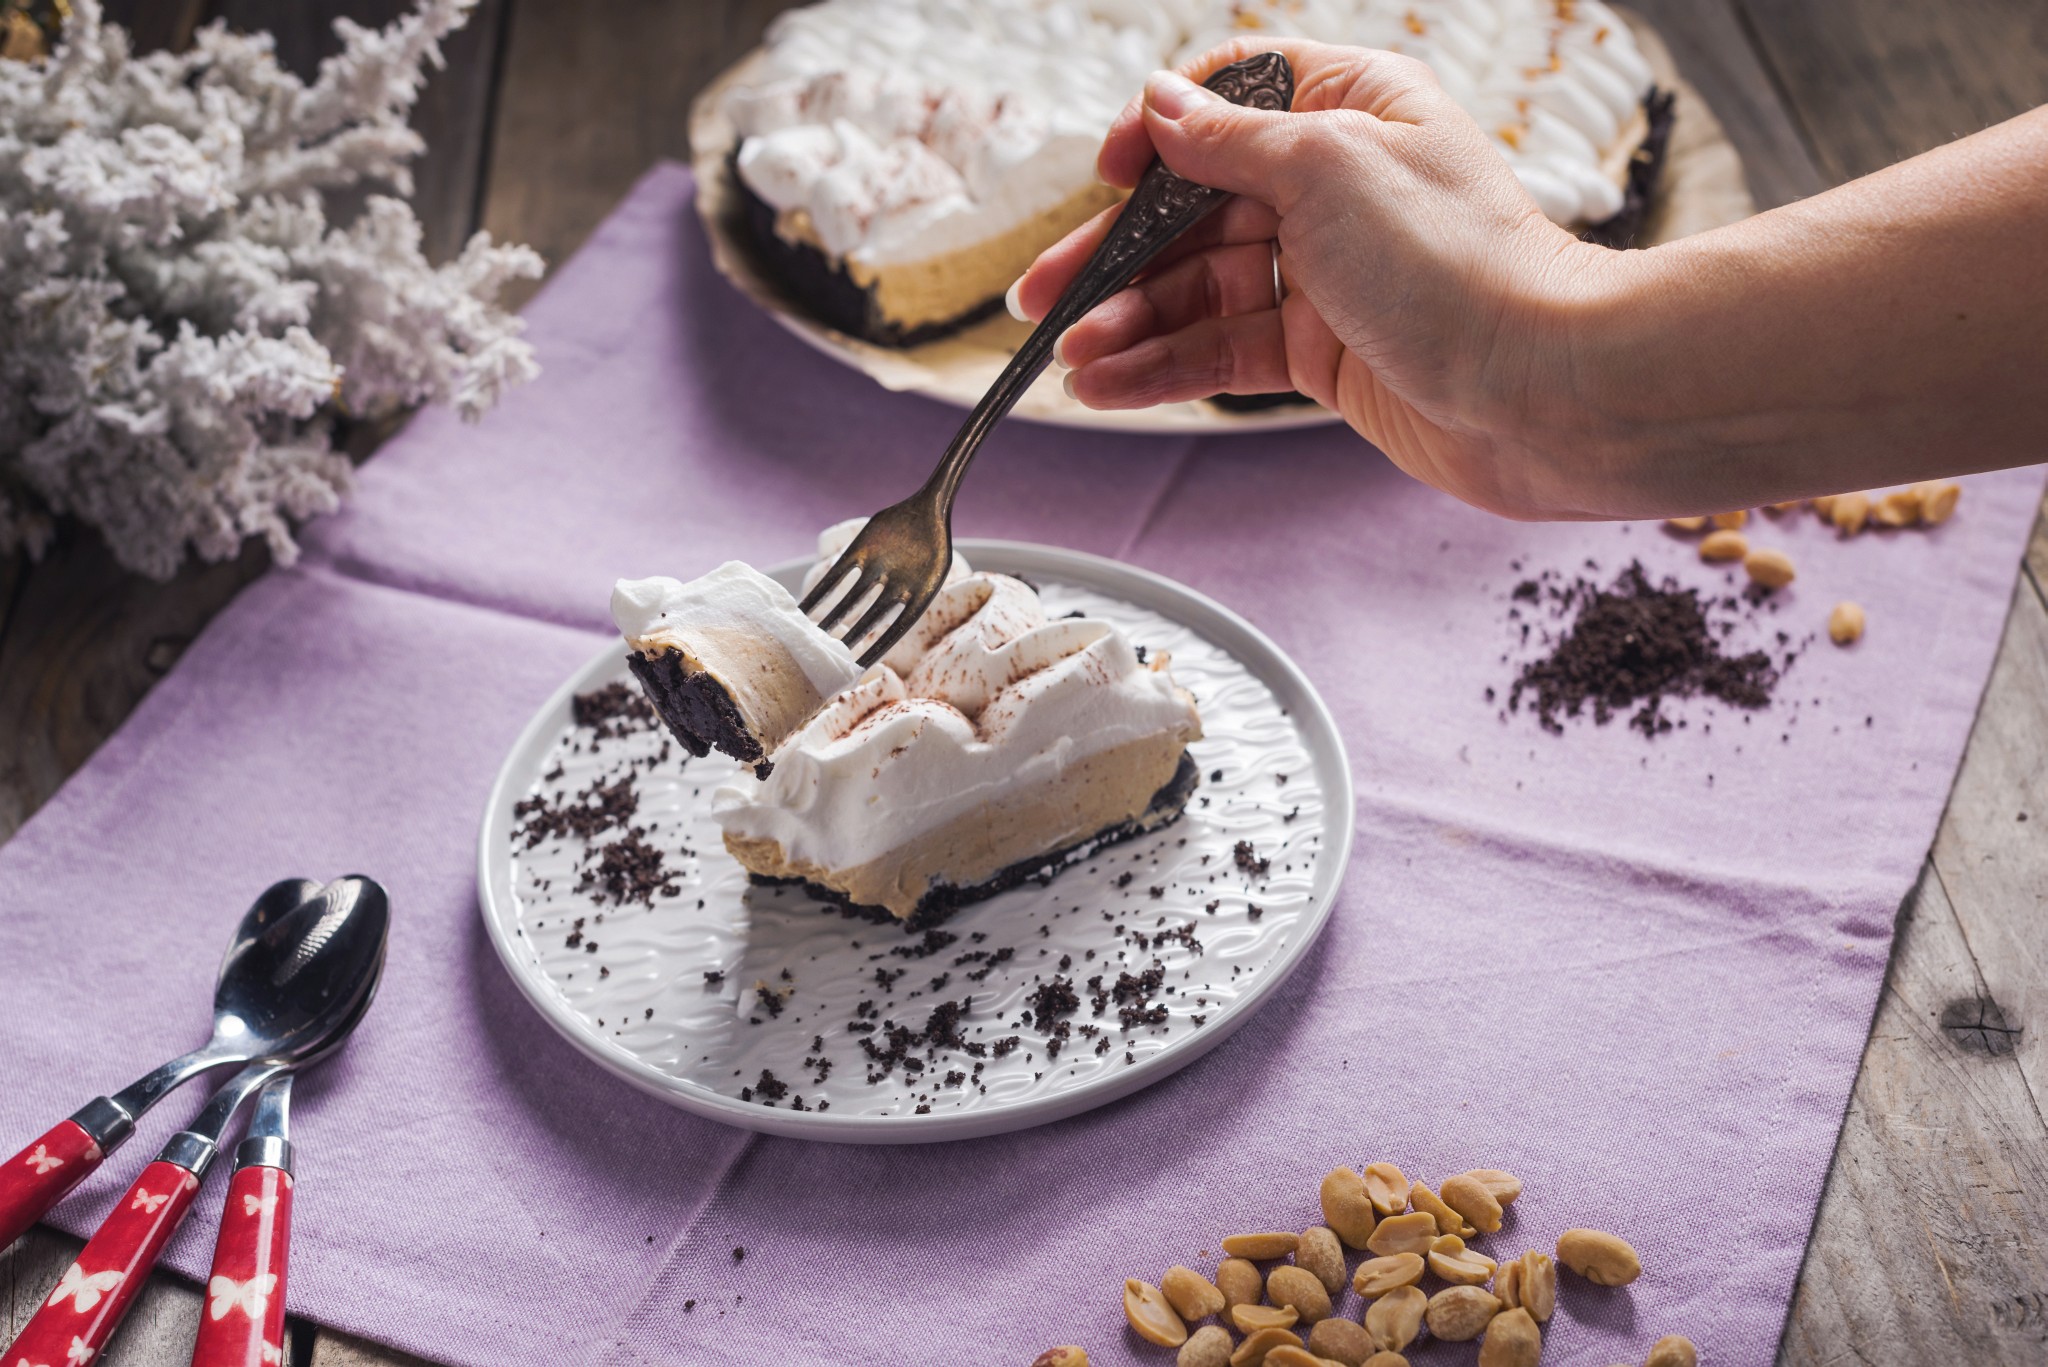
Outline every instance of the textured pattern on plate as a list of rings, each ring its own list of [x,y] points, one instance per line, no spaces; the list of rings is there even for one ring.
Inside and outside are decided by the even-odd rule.
[[[720,754],[691,761],[635,706],[634,715],[564,728],[528,786],[509,850],[519,929],[549,987],[612,1047],[678,1079],[765,1105],[868,1115],[959,1113],[1071,1091],[1167,1048],[1238,1004],[1311,921],[1311,877],[1325,841],[1325,797],[1297,727],[1264,683],[1212,642],[1154,612],[1070,584],[1037,583],[1053,617],[1078,610],[1114,623],[1149,652],[1170,651],[1175,679],[1195,694],[1206,735],[1192,750],[1203,776],[1183,818],[1169,828],[1089,855],[1047,883],[1033,883],[963,909],[938,930],[919,935],[842,916],[796,889],[750,886],[708,814],[713,791],[735,768]],[[597,831],[587,835],[535,817],[579,796]],[[1053,985],[1071,983],[1074,1005]],[[944,1005],[965,1002],[955,1022]]]

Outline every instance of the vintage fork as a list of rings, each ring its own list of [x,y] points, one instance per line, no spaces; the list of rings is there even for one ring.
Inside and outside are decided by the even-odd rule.
[[[872,594],[872,603],[842,637],[856,645],[900,606],[901,611],[859,660],[864,669],[879,661],[922,614],[943,584],[952,559],[951,510],[963,475],[987,435],[1049,364],[1057,337],[1085,314],[1126,286],[1156,255],[1227,199],[1229,193],[1182,179],[1155,159],[1145,172],[1099,248],[979,401],[922,488],[876,514],[801,602],[802,611],[812,614],[850,574],[853,582],[817,625],[829,633]],[[1281,54],[1268,51],[1223,67],[1206,80],[1207,87],[1236,104],[1281,112],[1291,108],[1294,82],[1290,65]]]

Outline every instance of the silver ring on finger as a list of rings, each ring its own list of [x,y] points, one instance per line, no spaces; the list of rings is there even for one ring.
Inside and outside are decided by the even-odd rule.
[[[1270,241],[1273,291],[1273,307],[1277,309],[1284,303],[1286,296],[1286,289],[1280,263],[1280,247],[1276,239]]]

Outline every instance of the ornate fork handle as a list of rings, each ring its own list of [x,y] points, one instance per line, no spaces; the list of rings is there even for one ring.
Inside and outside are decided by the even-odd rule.
[[[1096,252],[996,379],[954,438],[926,485],[926,492],[937,492],[947,510],[969,463],[988,434],[1050,363],[1055,342],[1064,330],[1127,285],[1160,252],[1229,197],[1227,192],[1182,179],[1156,159],[1144,174]],[[1213,73],[1206,87],[1236,104],[1283,112],[1291,107],[1295,80],[1289,64],[1282,54],[1269,52],[1238,61]]]

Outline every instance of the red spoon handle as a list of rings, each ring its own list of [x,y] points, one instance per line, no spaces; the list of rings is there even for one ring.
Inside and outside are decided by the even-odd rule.
[[[58,1367],[91,1361],[113,1335],[164,1248],[187,1212],[201,1184],[191,1171],[160,1159],[150,1164],[125,1194],[0,1360]]]
[[[272,1367],[281,1362],[293,1180],[285,1170],[267,1165],[239,1168],[231,1179],[192,1361],[193,1367]]]
[[[9,1245],[102,1162],[104,1155],[99,1145],[74,1121],[66,1119],[55,1126],[0,1167],[0,1249]]]

